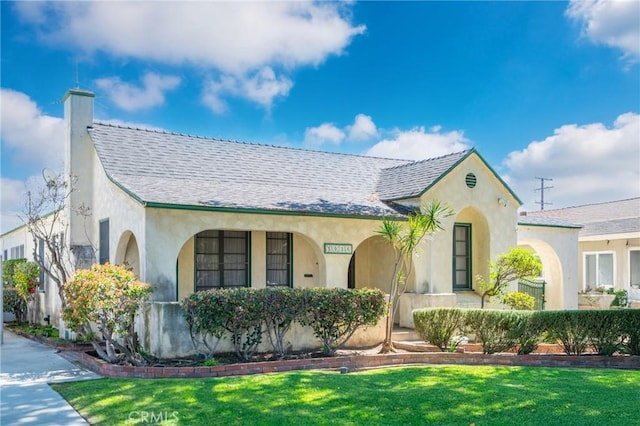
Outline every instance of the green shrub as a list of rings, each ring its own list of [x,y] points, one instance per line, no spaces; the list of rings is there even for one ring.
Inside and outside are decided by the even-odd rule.
[[[38,280],[40,273],[40,268],[36,263],[29,261],[16,264],[13,279],[17,293],[21,297],[27,302],[33,293],[34,294],[39,284]]]
[[[527,293],[521,292],[513,292],[505,295],[502,299],[503,303],[508,306],[512,309],[519,310],[534,310],[535,304],[535,298]]]
[[[311,327],[315,335],[322,341],[324,354],[331,355],[350,338],[357,329],[364,325],[375,325],[383,315],[386,302],[384,293],[379,290],[367,289],[352,290],[319,288],[305,289],[260,289],[239,288],[203,291],[195,293],[184,299],[181,303],[192,341],[197,352],[207,359],[213,357],[220,339],[229,334],[237,356],[243,360],[249,360],[255,353],[262,340],[263,330],[267,334],[276,356],[283,356],[287,353],[283,338],[294,321]]]
[[[312,328],[315,336],[322,341],[324,355],[333,356],[336,350],[345,344],[358,328],[367,325],[371,326],[376,325],[385,312],[386,302],[384,293],[376,289],[361,289],[351,290],[331,288],[312,288],[304,290],[305,310],[301,323]]]
[[[235,288],[226,290],[219,290],[221,295],[224,309],[224,317],[226,320],[223,324],[226,330],[230,333],[231,341],[234,347],[236,355],[242,360],[250,360],[257,351],[258,346],[262,342],[263,326],[263,312],[264,306],[262,294],[259,290],[247,288]]]
[[[626,309],[618,311],[619,313],[625,317],[621,324],[621,328],[624,339],[621,348],[621,352],[631,355],[640,355],[640,309]]]
[[[511,334],[516,343],[516,350],[519,355],[529,354],[536,350],[542,338],[542,331],[540,322],[538,320],[538,312],[526,311],[518,311],[517,315],[513,319],[511,326]]]
[[[416,333],[424,340],[438,347],[442,351],[447,351],[455,348],[460,342],[459,340],[453,341],[452,337],[461,331],[464,314],[462,310],[455,308],[427,308],[413,311],[413,317]]]
[[[275,356],[281,358],[285,357],[288,351],[285,343],[284,338],[293,323],[300,320],[305,308],[304,304],[303,291],[299,289],[277,288],[266,288],[262,292],[264,298],[263,302],[264,308],[263,312],[265,327],[265,332],[274,352]]]
[[[78,270],[72,280],[66,282],[63,287],[66,305],[62,313],[63,319],[70,328],[82,335],[92,334],[91,323],[95,324],[105,344],[95,339],[90,342],[101,358],[110,363],[126,362],[135,365],[140,365],[145,363],[140,350],[134,328],[135,316],[141,306],[151,295],[153,287],[137,280],[134,274],[123,267],[107,263],[100,265],[95,265],[89,270]]]
[[[600,355],[610,356],[620,351],[625,338],[623,330],[623,326],[625,318],[625,312],[620,310],[588,310],[580,314],[582,321],[589,330],[589,341],[594,350]]]
[[[507,351],[515,347],[518,341],[512,330],[519,317],[519,311],[490,310],[480,309],[465,310],[464,319],[464,326],[476,336],[476,338],[482,342],[483,353],[488,354]]]
[[[262,340],[264,299],[260,290],[248,288],[232,288],[230,289],[217,289],[194,293],[185,299],[181,303],[192,340],[197,351],[208,359],[212,357],[221,338],[228,333],[236,355],[241,360],[250,360],[255,353]],[[215,342],[211,342],[211,338],[215,339]]]
[[[27,310],[27,306],[24,298],[20,297],[15,286],[14,278],[16,267],[20,264],[26,262],[26,259],[10,259],[2,262],[3,274],[3,310],[14,314],[17,323],[22,323],[26,321]]]
[[[560,341],[566,354],[571,355],[581,355],[585,350],[589,344],[590,330],[590,326],[582,321],[584,317],[582,314],[589,311],[566,310],[561,311],[542,311],[538,312],[537,318],[542,329],[546,331],[549,338],[556,341]]]
[[[215,353],[219,343],[226,331],[224,325],[226,319],[224,316],[224,307],[216,290],[212,290],[194,293],[182,300],[181,305],[195,351],[206,359],[211,359]]]
[[[626,307],[628,303],[628,294],[626,290],[622,289],[616,290],[610,289],[610,291],[608,291],[608,294],[614,294],[615,296],[614,300],[612,301],[610,306],[613,307]]]

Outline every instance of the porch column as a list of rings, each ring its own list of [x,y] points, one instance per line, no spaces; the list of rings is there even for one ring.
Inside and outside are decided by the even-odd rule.
[[[425,237],[418,247],[413,256],[415,283],[415,293],[422,294],[430,293],[430,282],[432,279],[432,256],[431,245],[428,237]]]
[[[166,231],[158,228],[153,229],[148,222],[145,245],[144,256],[141,256],[141,269],[143,281],[152,285],[153,287],[152,301],[156,301],[169,302],[178,300],[177,277],[177,261],[181,244]]]

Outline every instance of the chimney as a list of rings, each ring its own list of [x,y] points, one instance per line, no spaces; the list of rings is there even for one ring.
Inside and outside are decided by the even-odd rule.
[[[95,95],[91,92],[75,88],[68,91],[64,97],[65,141],[65,178],[73,184],[73,189],[67,200],[65,214],[68,228],[67,235],[70,246],[76,255],[87,251],[95,234],[95,224],[99,219],[92,216],[86,218],[77,214],[81,207],[90,207],[90,214],[93,209],[93,169],[94,147],[87,129],[93,125],[93,103]]]

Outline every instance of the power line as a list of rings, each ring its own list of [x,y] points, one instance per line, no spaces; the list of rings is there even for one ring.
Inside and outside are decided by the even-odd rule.
[[[554,187],[552,186],[545,186],[545,181],[553,181],[553,178],[535,177],[535,179],[539,179],[540,181],[540,188],[534,190],[536,191],[540,191],[540,195],[541,195],[540,201],[536,201],[535,203],[540,205],[540,211],[544,210],[545,205],[550,205],[554,204],[550,202],[545,202],[545,196],[544,198],[545,190],[547,189],[551,189]]]

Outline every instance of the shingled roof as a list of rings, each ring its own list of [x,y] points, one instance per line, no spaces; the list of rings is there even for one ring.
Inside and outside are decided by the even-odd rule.
[[[95,123],[89,132],[101,162],[110,179],[144,204],[171,205],[286,212],[366,216],[402,216],[408,210],[393,201],[418,195],[467,154],[467,151],[418,162],[333,153],[198,137],[180,134]]]
[[[590,204],[566,208],[531,212],[527,212],[526,218],[520,217],[521,221],[541,220],[570,222],[582,225],[579,237],[632,233],[640,233],[640,197],[629,199]]]

